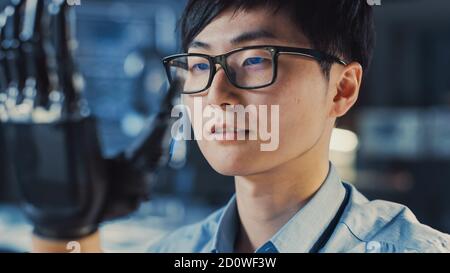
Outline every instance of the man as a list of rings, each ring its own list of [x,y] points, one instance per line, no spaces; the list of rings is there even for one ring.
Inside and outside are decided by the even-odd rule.
[[[346,114],[357,100],[364,72],[369,67],[374,41],[374,33],[371,7],[365,1],[345,0],[338,1],[214,0],[190,0],[181,21],[182,43],[186,54],[169,57],[165,61],[171,82],[182,82],[184,104],[194,113],[197,101],[201,102],[201,109],[211,107],[227,116],[230,108],[242,105],[279,106],[278,120],[269,124],[279,130],[279,142],[275,150],[261,151],[262,139],[250,140],[257,133],[249,129],[250,123],[244,129],[233,123],[216,122],[205,130],[200,127],[205,121],[191,120],[200,149],[212,167],[220,174],[234,176],[236,193],[226,206],[199,223],[177,230],[150,247],[151,252],[422,252],[449,252],[449,236],[419,223],[409,209],[401,205],[383,201],[369,201],[352,186],[341,181],[336,170],[329,161],[329,143],[336,119]],[[98,234],[80,240],[87,251],[99,249]],[[39,250],[53,245],[35,236],[34,241],[35,249]],[[205,132],[217,138],[209,139],[199,137]],[[245,140],[237,140],[238,133],[244,134]]]

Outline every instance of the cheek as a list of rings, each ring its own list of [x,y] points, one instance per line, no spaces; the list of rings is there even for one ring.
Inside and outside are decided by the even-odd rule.
[[[278,91],[281,103],[285,106],[287,112],[296,112],[303,115],[307,115],[309,113],[317,114],[325,110],[326,97],[327,91],[327,83],[318,64],[307,62],[301,65],[295,63],[284,69],[280,68],[279,80],[276,87]]]
[[[280,144],[298,145],[307,144],[314,142],[321,132],[326,114],[326,83],[319,71],[314,71],[314,73],[307,73],[307,71],[299,70],[301,76],[297,75],[280,76],[280,80],[276,87],[279,92],[278,103],[280,106]]]

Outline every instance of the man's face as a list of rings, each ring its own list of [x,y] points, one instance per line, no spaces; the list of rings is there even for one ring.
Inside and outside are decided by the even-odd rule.
[[[202,111],[208,105],[225,112],[225,105],[241,105],[245,107],[249,105],[262,106],[268,106],[268,130],[279,128],[279,141],[278,148],[273,151],[261,151],[261,144],[268,141],[256,140],[238,140],[230,141],[208,140],[204,138],[197,140],[201,151],[214,169],[224,175],[244,176],[267,171],[304,154],[313,148],[332,122],[329,116],[332,99],[328,94],[329,84],[322,71],[317,61],[304,57],[289,55],[280,55],[278,62],[278,74],[276,82],[272,85],[261,89],[253,90],[245,90],[234,87],[228,80],[223,70],[219,66],[213,82],[209,89],[199,94],[193,95],[183,95],[183,100],[193,114],[195,98],[201,98]],[[247,12],[225,11],[202,30],[194,40],[195,46],[190,47],[189,53],[202,53],[214,56],[223,54],[237,48],[258,45],[273,45],[310,48],[309,42],[303,35],[281,11],[276,14],[267,10],[259,9]],[[279,105],[279,117],[275,117],[276,124],[271,124],[271,105]],[[194,131],[202,131],[198,126],[205,124],[192,119]],[[248,35],[256,33],[264,33],[272,35]],[[236,124],[226,124],[226,126],[236,126]],[[252,131],[247,134],[258,134]],[[262,116],[257,116],[258,122]],[[191,119],[195,118],[191,113]],[[239,37],[244,39],[235,39]]]

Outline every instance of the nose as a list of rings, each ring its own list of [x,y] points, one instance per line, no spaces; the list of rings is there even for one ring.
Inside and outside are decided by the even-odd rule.
[[[207,103],[210,105],[215,105],[220,106],[223,110],[228,105],[235,105],[240,103],[240,95],[242,92],[232,85],[229,80],[222,66],[217,63],[216,68],[217,70],[207,94]]]

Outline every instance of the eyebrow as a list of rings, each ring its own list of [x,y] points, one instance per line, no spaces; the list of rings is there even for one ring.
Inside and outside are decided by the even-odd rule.
[[[195,40],[189,44],[188,48],[196,48],[209,49],[212,47],[208,44],[200,41]]]
[[[236,45],[241,43],[248,42],[260,39],[276,39],[277,37],[275,34],[269,31],[260,29],[262,30],[258,30],[246,32],[241,34],[230,41],[232,45]],[[207,43],[196,40],[195,40],[187,47],[190,48],[195,48],[210,49],[211,45],[207,44]]]
[[[231,42],[234,45],[242,43],[260,39],[273,39],[277,38],[277,36],[271,32],[266,30],[258,30],[254,31],[246,32],[232,39]]]

